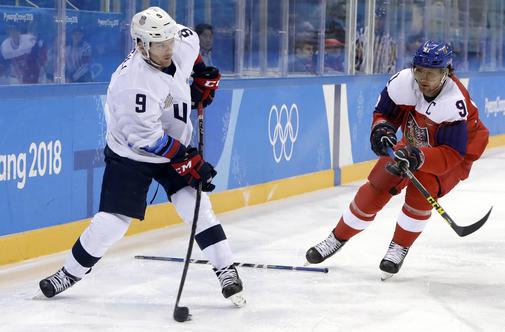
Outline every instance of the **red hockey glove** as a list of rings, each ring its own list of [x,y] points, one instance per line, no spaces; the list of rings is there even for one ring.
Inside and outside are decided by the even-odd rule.
[[[213,191],[216,187],[211,182],[217,173],[212,165],[204,161],[196,148],[188,148],[184,157],[178,159],[172,160],[171,165],[181,176],[185,178],[188,184],[193,188],[197,188],[199,182],[202,181],[202,191],[207,192]]]
[[[191,92],[192,108],[197,108],[199,103],[202,102],[202,106],[205,107],[211,104],[213,100],[215,94],[215,90],[217,90],[221,76],[219,70],[215,67],[207,66],[204,70],[193,73],[193,82],[191,85]],[[209,93],[204,93],[209,89]]]
[[[380,122],[373,126],[371,133],[370,140],[371,144],[371,148],[374,153],[379,156],[388,156],[387,147],[393,147],[397,142],[396,131],[398,130],[391,123],[387,122]]]

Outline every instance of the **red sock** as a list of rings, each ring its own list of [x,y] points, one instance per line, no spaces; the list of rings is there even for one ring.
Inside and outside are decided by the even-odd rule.
[[[400,226],[397,223],[396,226],[395,231],[393,237],[393,241],[401,246],[406,247],[410,247],[418,237],[421,233],[422,232],[412,232],[405,230]]]
[[[353,228],[349,226],[344,222],[342,217],[341,217],[337,225],[333,231],[334,234],[337,239],[346,241],[350,239],[352,237],[361,232],[363,230],[358,230]]]

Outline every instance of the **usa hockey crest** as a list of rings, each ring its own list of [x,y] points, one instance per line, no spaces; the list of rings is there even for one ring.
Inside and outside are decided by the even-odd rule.
[[[173,104],[173,98],[171,94],[169,93],[162,104],[162,108],[165,109],[166,109],[170,108]]]
[[[404,133],[406,138],[410,145],[418,147],[430,147],[429,140],[429,135],[428,128],[424,127],[420,127],[416,121],[412,113],[410,113],[407,121]]]

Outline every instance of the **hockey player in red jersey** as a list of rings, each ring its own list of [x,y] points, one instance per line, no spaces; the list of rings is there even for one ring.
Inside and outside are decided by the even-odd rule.
[[[452,190],[461,181],[468,177],[473,162],[479,158],[487,145],[489,133],[480,120],[477,107],[471,99],[467,90],[455,75],[452,65],[453,53],[452,48],[446,43],[427,41],[417,51],[413,59],[412,68],[405,69],[392,76],[381,93],[374,112],[370,138],[371,148],[379,157],[365,184],[361,186],[347,209],[345,209],[337,225],[326,239],[308,250],[306,256],[309,263],[320,263],[337,252],[348,240],[368,227],[378,213],[393,196],[406,189],[405,200],[397,220],[395,232],[385,256],[380,263],[384,281],[398,272],[411,246],[424,229],[431,214],[432,206],[409,180],[403,174],[402,167],[409,168],[436,200]],[[394,149],[394,161],[389,157],[387,151],[390,146]],[[397,142],[397,129],[402,131],[402,140]]]

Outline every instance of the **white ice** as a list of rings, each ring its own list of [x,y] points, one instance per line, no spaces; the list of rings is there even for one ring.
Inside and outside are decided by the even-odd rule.
[[[434,213],[425,231],[411,249],[400,273],[385,282],[381,282],[378,267],[392,236],[403,195],[394,198],[378,216],[369,229],[352,239],[343,250],[321,265],[330,268],[329,274],[241,268],[240,274],[244,282],[248,304],[242,309],[235,308],[221,296],[218,282],[209,265],[191,265],[181,303],[190,308],[193,320],[183,323],[174,322],[172,313],[183,264],[133,259],[136,254],[184,257],[189,231],[183,225],[162,229],[123,239],[97,264],[92,273],[70,289],[51,300],[33,300],[40,279],[54,272],[62,265],[65,253],[58,254],[0,268],[0,331],[238,331],[504,331],[505,324],[505,147],[487,151],[482,159],[475,164],[470,177],[439,202],[458,224],[467,225],[481,218],[492,204],[494,209],[486,225],[475,233],[463,238],[458,237],[438,214]],[[235,253],[235,260],[242,262],[303,266],[306,249],[325,238],[336,223],[344,207],[350,202],[360,183],[354,183],[219,215]],[[202,258],[201,252],[196,248],[193,257]]]

